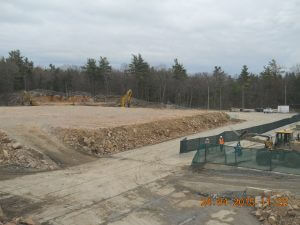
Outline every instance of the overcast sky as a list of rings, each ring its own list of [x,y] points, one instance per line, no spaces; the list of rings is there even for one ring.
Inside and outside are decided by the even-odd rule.
[[[171,66],[175,57],[186,67],[189,73],[211,71],[215,65],[221,65],[226,72],[233,74],[239,73],[242,65],[246,63],[252,72],[259,72],[273,57],[282,65],[289,67],[300,62],[300,0],[135,0],[0,0],[0,56],[6,56],[10,50],[18,49],[38,65],[46,66],[52,63],[58,65],[83,65],[88,57],[97,58],[105,55],[116,69],[124,63],[130,63],[131,55],[139,53],[153,66],[165,65],[167,67]]]

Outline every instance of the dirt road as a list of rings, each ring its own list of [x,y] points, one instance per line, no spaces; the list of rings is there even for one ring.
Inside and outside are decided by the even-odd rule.
[[[25,176],[0,182],[0,203],[3,207],[5,212],[11,217],[18,215],[31,215],[44,224],[83,224],[87,225],[102,224],[200,224],[210,225],[215,224],[259,224],[253,216],[249,214],[250,209],[246,208],[218,207],[199,208],[200,197],[199,192],[242,191],[246,186],[263,187],[282,189],[300,190],[300,181],[299,177],[258,174],[254,174],[237,171],[229,171],[219,172],[214,169],[208,169],[198,174],[193,174],[188,169],[194,153],[179,155],[179,139],[178,139],[121,153],[68,169]],[[277,115],[271,116],[257,113],[245,114],[230,114],[249,121],[243,123],[230,126],[237,129],[273,121],[290,115]],[[204,132],[194,136],[206,136],[230,129],[228,126]]]

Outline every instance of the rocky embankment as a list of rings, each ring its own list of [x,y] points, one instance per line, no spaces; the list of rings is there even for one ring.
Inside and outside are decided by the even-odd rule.
[[[124,151],[148,145],[159,143],[168,140],[199,132],[208,129],[222,126],[231,122],[229,117],[226,113],[216,112],[214,113],[210,113],[180,118],[157,121],[148,123],[107,128],[94,129],[56,128],[53,130],[53,134],[60,138],[64,143],[76,149],[93,155],[100,156]]]
[[[11,166],[23,168],[28,168],[42,170],[49,170],[56,169],[57,165],[51,160],[44,155],[32,148],[25,146],[21,144],[15,140],[8,137],[8,136],[5,132],[0,130],[0,166]]]

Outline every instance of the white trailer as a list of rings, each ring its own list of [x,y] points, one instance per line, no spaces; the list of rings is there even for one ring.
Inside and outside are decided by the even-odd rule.
[[[278,107],[278,113],[289,113],[289,105],[281,105],[279,106]]]

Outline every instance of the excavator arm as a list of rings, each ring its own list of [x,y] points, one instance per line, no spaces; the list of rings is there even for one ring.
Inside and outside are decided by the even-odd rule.
[[[121,97],[121,107],[130,107],[132,96],[132,91],[130,88],[126,93],[126,94]]]

